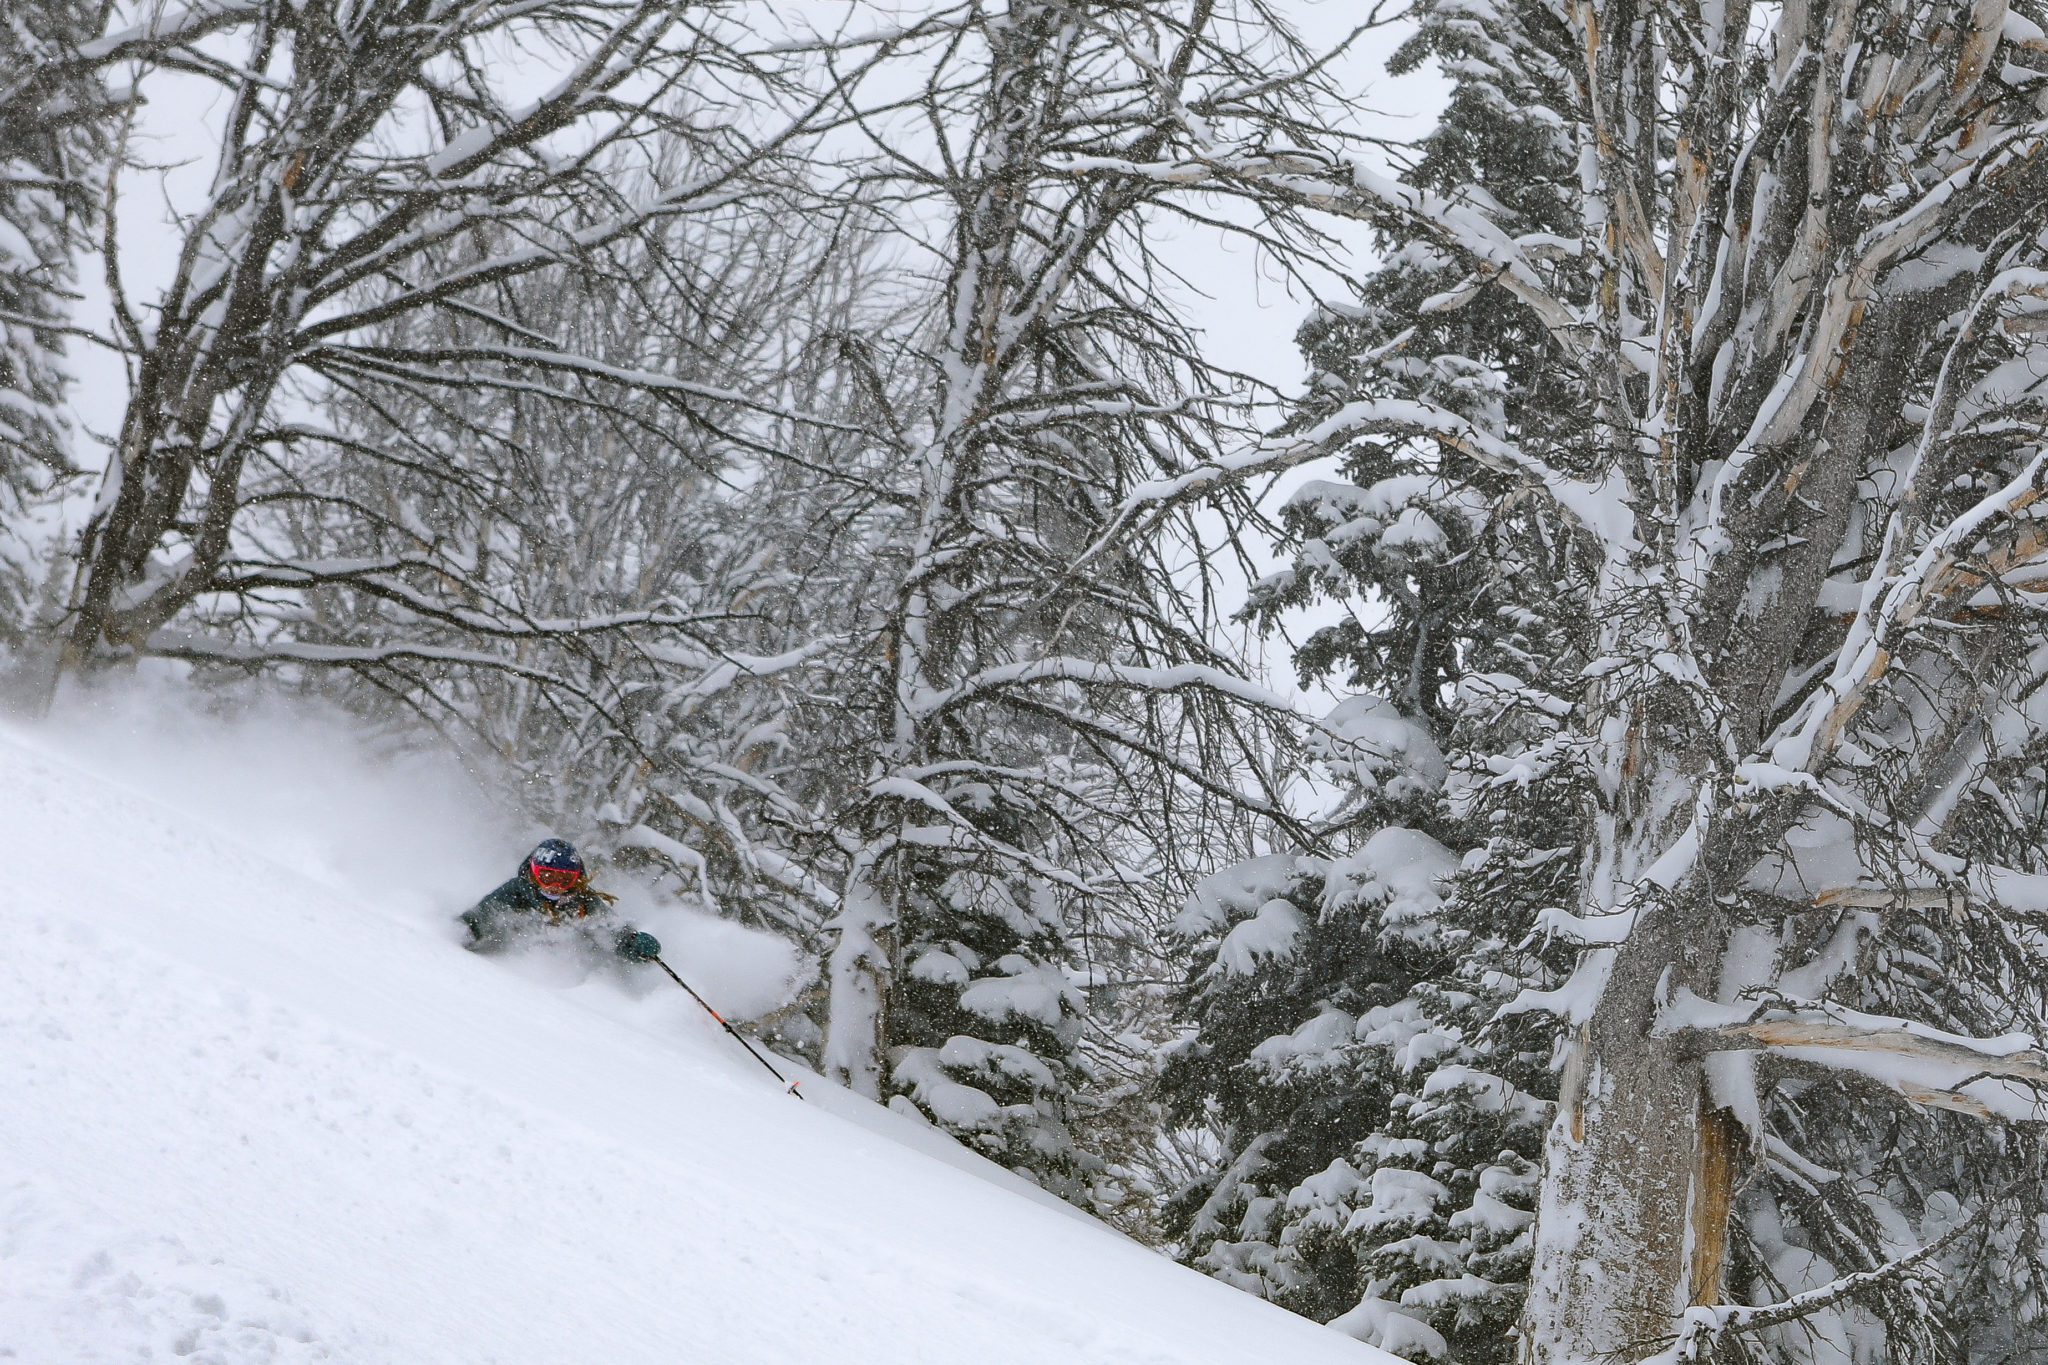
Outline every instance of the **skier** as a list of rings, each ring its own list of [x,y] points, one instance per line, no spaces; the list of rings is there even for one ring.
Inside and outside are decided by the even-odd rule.
[[[613,926],[610,905],[614,898],[589,886],[580,854],[567,841],[549,837],[533,850],[516,876],[494,890],[460,917],[471,933],[470,950],[487,953],[503,950],[520,936],[544,924],[575,924],[601,946],[609,936],[609,949],[630,962],[655,960],[661,948],[654,936],[627,925]]]

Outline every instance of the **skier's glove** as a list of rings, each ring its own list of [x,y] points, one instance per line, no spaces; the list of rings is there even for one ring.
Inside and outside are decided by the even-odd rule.
[[[660,954],[660,944],[655,937],[643,931],[630,930],[622,932],[618,940],[617,949],[620,955],[631,961],[640,962],[651,961]]]

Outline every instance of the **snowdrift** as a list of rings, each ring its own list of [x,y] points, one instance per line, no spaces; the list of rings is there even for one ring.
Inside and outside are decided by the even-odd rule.
[[[0,896],[0,1360],[46,1365],[120,1361],[462,1363],[788,1362],[1161,1365],[1258,1359],[1374,1365],[1390,1357],[1155,1257],[900,1117],[811,1081],[808,1105],[789,1098],[665,979],[464,954],[444,917],[504,873],[505,850],[480,823],[436,864],[407,803],[419,797],[273,755],[268,769],[203,772],[198,755],[142,778],[47,732],[0,729],[5,890]],[[765,959],[710,929],[658,923],[680,968],[714,993],[756,990]]]

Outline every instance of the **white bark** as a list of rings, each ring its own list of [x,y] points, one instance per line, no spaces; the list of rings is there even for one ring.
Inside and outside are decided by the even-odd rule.
[[[2039,667],[1999,671],[2041,633],[2007,606],[2048,560],[2040,516],[2039,365],[2022,328],[1983,326],[1997,312],[2017,312],[2048,247],[2018,206],[2046,190],[2038,152],[2048,135],[2031,19],[2008,23],[2004,3],[1666,6],[1637,0],[1576,0],[1466,15],[1499,40],[1488,60],[1525,63],[1529,89],[1561,70],[1557,116],[1577,146],[1578,249],[1533,251],[1501,225],[1484,186],[1424,193],[1333,155],[1246,156],[1235,147],[1134,168],[1179,183],[1262,184],[1306,208],[1391,225],[1460,263],[1467,281],[1427,306],[1456,311],[1495,287],[1552,336],[1588,403],[1477,444],[1463,425],[1382,401],[1329,436],[1393,433],[1433,442],[1444,458],[1504,470],[1554,502],[1600,577],[1585,614],[1599,629],[1570,726],[1591,794],[1586,874],[1570,923],[1601,926],[1570,985],[1541,1001],[1571,1027],[1566,1093],[1550,1140],[1521,1352],[1529,1365],[1583,1365],[1647,1355],[1674,1339],[1689,1307],[1717,1302],[1739,1150],[1762,1134],[1728,1140],[1726,1104],[1754,1118],[1764,1101],[1715,1087],[1749,1083],[1656,1029],[1662,1007],[1678,990],[1725,1001],[1795,971],[1854,995],[1854,954],[1806,959],[1794,917],[1813,909],[1795,827],[1836,821],[1838,855],[1877,887],[1962,879],[1969,869],[1943,846],[1959,789],[1983,771],[1977,736],[1989,708],[2031,686]],[[1245,471],[1297,461],[1289,449],[1246,458]],[[1737,951],[1738,910],[1763,952]],[[1940,1090],[1919,1079],[1900,1088],[1915,1103]],[[1155,503],[1187,495],[1193,483],[1157,489]],[[2004,986],[1986,963],[1985,999]],[[1749,1046],[1755,1025],[1723,1040]]]

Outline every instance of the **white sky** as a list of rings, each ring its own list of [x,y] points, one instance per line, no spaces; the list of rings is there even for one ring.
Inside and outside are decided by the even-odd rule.
[[[1313,304],[1245,246],[1211,239],[1182,243],[1187,274],[1204,285],[1211,302],[1198,312],[1207,328],[1211,355],[1220,363],[1296,392],[1303,367],[1292,340]],[[1409,138],[1428,131],[1445,99],[1448,87],[1432,69],[1397,78],[1384,72],[1384,62],[1406,31],[1367,36],[1337,69],[1337,76],[1351,99],[1356,131],[1388,138]],[[1362,0],[1277,0],[1312,47],[1323,48],[1341,41],[1356,22]],[[1359,229],[1340,234],[1363,256],[1367,234]],[[1342,282],[1334,275],[1317,287],[1339,288]],[[1356,259],[1346,264],[1354,272],[1364,261]]]
[[[147,301],[170,272],[177,243],[171,203],[191,204],[205,195],[218,122],[225,112],[225,98],[210,84],[159,72],[150,78],[150,101],[139,122],[135,153],[169,171],[161,177],[133,170],[123,179],[119,239],[124,278],[132,300]],[[1217,361],[1292,389],[1301,369],[1292,338],[1312,303],[1245,245],[1190,235],[1169,248],[1173,261],[1210,299],[1197,309]],[[1366,131],[1393,137],[1424,131],[1443,100],[1443,83],[1432,71],[1396,79],[1379,69],[1395,38],[1376,35],[1360,45],[1337,72],[1354,99],[1356,125]],[[72,360],[82,382],[74,398],[75,413],[88,430],[107,436],[118,422],[122,386],[118,360],[98,349],[81,347]],[[1280,0],[1311,46],[1340,41],[1355,21],[1360,0]],[[87,263],[79,321],[105,327],[109,304],[97,263]],[[1322,287],[1342,288],[1335,273]]]

